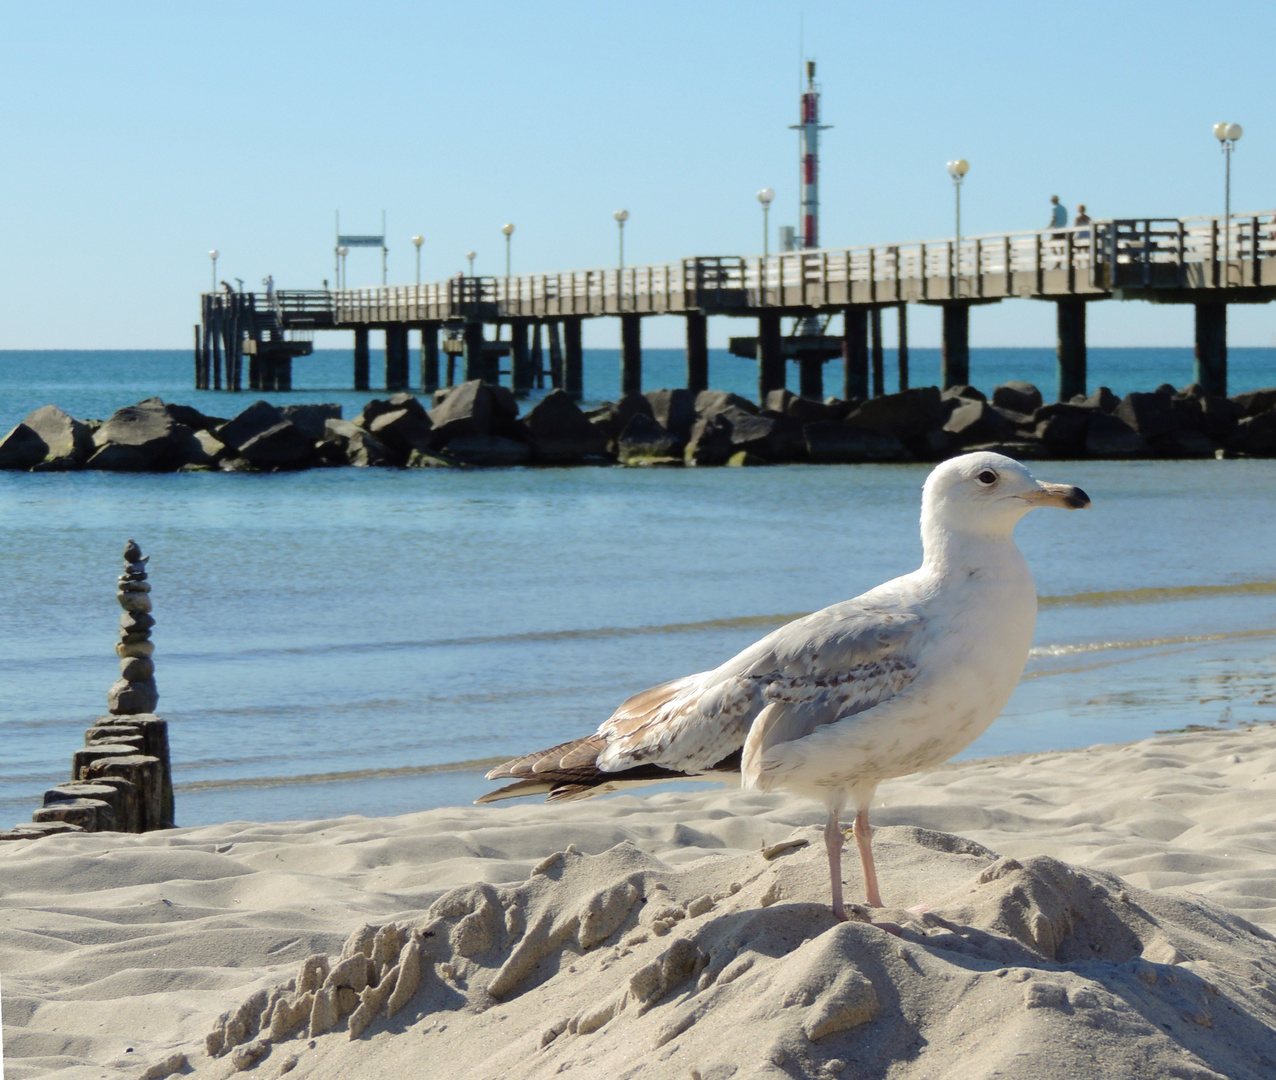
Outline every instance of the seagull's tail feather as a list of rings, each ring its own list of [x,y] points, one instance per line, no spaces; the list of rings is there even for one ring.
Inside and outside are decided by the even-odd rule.
[[[492,769],[486,775],[489,780],[510,779],[515,781],[480,797],[476,802],[480,804],[545,793],[549,802],[574,801],[634,786],[669,781],[701,778],[701,773],[690,774],[656,765],[646,764],[614,772],[604,772],[597,767],[597,758],[607,744],[603,736],[596,734],[513,759]],[[739,772],[739,751],[713,766],[707,779],[722,779],[724,773]]]

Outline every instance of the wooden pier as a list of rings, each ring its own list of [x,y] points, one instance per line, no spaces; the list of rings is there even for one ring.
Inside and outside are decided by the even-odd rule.
[[[460,277],[427,284],[346,290],[206,293],[196,336],[196,388],[238,390],[244,386],[244,356],[250,390],[289,390],[292,358],[311,353],[316,330],[355,330],[354,389],[369,389],[369,331],[384,331],[387,389],[432,391],[441,385],[441,359],[448,358],[448,385],[460,358],[465,379],[499,380],[502,355],[508,355],[511,386],[520,395],[544,383],[542,327],[548,328],[551,382],[579,398],[582,390],[581,320],[602,317],[620,318],[622,393],[641,389],[641,319],[651,316],[685,317],[688,389],[707,389],[707,316],[718,315],[757,319],[757,335],[732,339],[732,352],[757,360],[760,396],[784,386],[787,361],[800,363],[802,395],[823,397],[825,361],[841,356],[843,398],[882,394],[881,309],[898,308],[901,356],[907,357],[907,304],[943,307],[942,383],[946,387],[969,382],[969,308],[1018,297],[1057,304],[1058,398],[1086,392],[1086,304],[1100,299],[1195,305],[1196,380],[1210,393],[1226,393],[1226,310],[1229,303],[1264,303],[1276,299],[1276,212],[1183,219],[1142,218],[1096,221],[1081,227],[858,248],[809,250],[764,257],[700,256],[665,264],[501,277]],[[843,315],[843,335],[782,336],[781,317],[826,318]],[[420,332],[419,379],[411,379],[410,330]],[[907,359],[900,364],[901,389],[907,388]]]

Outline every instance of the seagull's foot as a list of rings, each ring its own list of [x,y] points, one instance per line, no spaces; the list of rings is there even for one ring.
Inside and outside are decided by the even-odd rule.
[[[846,922],[850,920],[850,917],[844,908],[835,905],[832,909],[833,916],[840,922]]]
[[[923,915],[931,910],[930,904],[920,903],[906,909],[909,913],[917,915]]]

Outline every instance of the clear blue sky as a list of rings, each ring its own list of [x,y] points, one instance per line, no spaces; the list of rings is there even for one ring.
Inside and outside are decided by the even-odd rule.
[[[1234,167],[1233,206],[1241,211],[1276,208],[1275,6],[1269,3],[807,2],[730,0],[631,3],[224,3],[7,4],[0,46],[0,147],[4,256],[0,263],[0,348],[186,346],[209,273],[208,249],[221,249],[218,276],[257,284],[268,271],[282,287],[316,286],[332,274],[333,210],[349,231],[376,231],[388,212],[391,281],[413,280],[412,233],[426,236],[422,271],[428,280],[456,272],[474,247],[478,273],[503,269],[502,223],[513,220],[516,272],[613,265],[616,208],[628,207],[627,262],[661,262],[693,254],[754,253],[762,246],[757,188],[777,189],[772,226],[796,220],[796,120],[800,25],[823,86],[822,241],[831,246],[950,236],[953,194],[943,164],[958,155],[972,162],[963,197],[966,234],[1041,227],[1052,192],[1098,216],[1221,213],[1224,163],[1209,128],[1221,118],[1246,126]],[[1092,344],[1191,344],[1191,309],[1108,303],[1091,307]],[[976,310],[971,322],[974,345],[1053,345],[1053,306],[1022,301]],[[1232,307],[1232,344],[1273,344],[1276,309]],[[679,344],[681,321],[655,318],[643,326],[649,345]],[[379,254],[351,255],[350,284],[379,284]],[[938,341],[938,312],[913,309],[914,343]],[[588,325],[586,344],[614,345],[619,327],[605,319]],[[714,343],[747,326],[714,319]]]

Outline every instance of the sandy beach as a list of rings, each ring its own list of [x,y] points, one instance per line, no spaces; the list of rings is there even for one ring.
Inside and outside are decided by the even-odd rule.
[[[1129,745],[970,762],[883,785],[873,812],[886,910],[871,915],[881,926],[831,919],[817,807],[795,800],[716,789],[579,803],[447,809],[396,817],[213,826],[145,835],[60,836],[0,846],[0,952],[7,1079],[234,1075],[316,1077],[542,1077],[570,1071],[581,1077],[1261,1077],[1276,1074],[1276,868],[1276,727],[1168,735]],[[863,899],[857,864],[847,852],[849,900]]]

